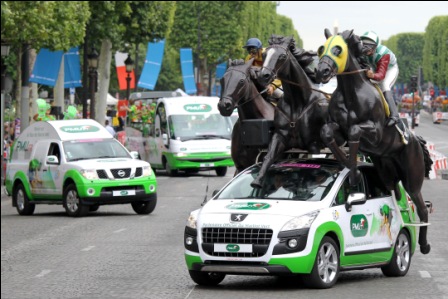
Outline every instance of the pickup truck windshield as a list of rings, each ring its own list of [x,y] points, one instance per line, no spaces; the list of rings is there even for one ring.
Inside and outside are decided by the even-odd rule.
[[[71,162],[75,161],[91,159],[122,158],[132,158],[131,157],[123,146],[119,142],[114,139],[107,139],[101,140],[90,141],[88,140],[72,141],[67,141],[63,142],[63,146],[67,162]]]

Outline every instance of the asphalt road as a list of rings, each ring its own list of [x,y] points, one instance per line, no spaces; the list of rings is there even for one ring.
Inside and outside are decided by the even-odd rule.
[[[412,258],[412,264],[407,276],[399,278],[384,277],[379,269],[372,269],[342,273],[337,284],[331,290],[317,290],[307,289],[299,283],[278,279],[273,277],[229,276],[217,287],[209,288],[197,286],[189,277],[183,255],[183,234],[185,223],[190,211],[199,208],[206,195],[209,199],[213,191],[223,186],[232,176],[233,168],[226,177],[216,177],[214,172],[201,172],[197,175],[171,178],[162,174],[158,175],[158,204],[152,215],[144,216],[135,214],[129,205],[102,206],[98,211],[82,218],[68,218],[61,206],[38,205],[33,216],[19,216],[7,197],[2,193],[1,202],[1,298],[171,298],[175,299],[226,298],[289,298],[400,298],[433,299],[448,298],[448,234],[447,230],[448,222],[448,180],[425,180],[422,193],[425,199],[433,202],[435,211],[430,215],[429,239],[432,246],[430,254],[424,255],[417,251]],[[425,120],[422,114],[421,124],[415,128],[416,133],[435,144],[437,150],[448,154],[448,125],[435,125]]]

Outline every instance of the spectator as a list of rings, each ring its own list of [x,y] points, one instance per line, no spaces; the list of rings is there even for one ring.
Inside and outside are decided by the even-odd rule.
[[[108,132],[115,138],[116,137],[116,133],[114,129],[110,124],[109,120],[106,119],[105,122],[105,127]]]

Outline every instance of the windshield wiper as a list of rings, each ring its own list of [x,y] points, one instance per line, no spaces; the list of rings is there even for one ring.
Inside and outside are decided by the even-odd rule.
[[[81,158],[70,159],[69,162],[79,161],[82,160],[92,159],[93,158],[79,157]]]
[[[210,139],[223,139],[230,140],[230,137],[226,137],[221,135],[205,134],[207,135],[199,135],[194,137],[182,138],[181,136],[181,141],[195,140]]]

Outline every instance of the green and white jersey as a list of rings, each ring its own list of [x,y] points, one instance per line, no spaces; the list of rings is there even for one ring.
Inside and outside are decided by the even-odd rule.
[[[374,68],[374,71],[376,71],[376,67],[378,63],[384,55],[388,54],[390,55],[390,59],[388,67],[388,69],[397,64],[397,60],[395,54],[389,49],[385,46],[381,45],[378,45],[376,49],[374,54],[372,56],[368,56],[368,61],[370,65]]]

